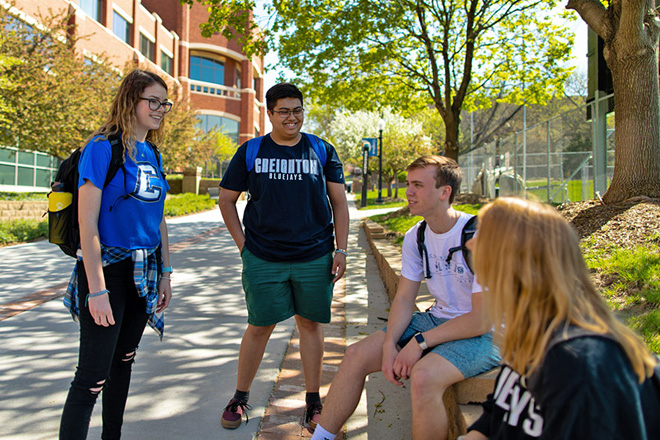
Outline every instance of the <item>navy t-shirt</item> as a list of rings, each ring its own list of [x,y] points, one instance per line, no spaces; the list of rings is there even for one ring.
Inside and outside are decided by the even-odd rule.
[[[246,239],[245,245],[255,256],[268,261],[310,261],[318,258],[334,250],[332,214],[327,195],[326,182],[344,183],[342,165],[333,146],[324,141],[327,153],[326,163],[323,167],[306,135],[294,146],[277,145],[267,134],[262,141],[252,170],[248,173],[246,163],[247,142],[239,148],[230,163],[220,184],[222,188],[234,191],[249,191],[249,197],[243,220]]]

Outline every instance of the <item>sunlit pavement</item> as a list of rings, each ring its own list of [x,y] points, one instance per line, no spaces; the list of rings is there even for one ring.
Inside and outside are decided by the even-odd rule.
[[[220,411],[234,392],[239,344],[247,319],[240,277],[241,263],[238,251],[224,226],[218,209],[204,213],[168,220],[172,246],[173,284],[173,301],[167,313],[165,336],[162,343],[150,328],[146,330],[137,356],[125,418],[123,437],[129,439],[251,439],[255,437],[293,333],[294,319],[278,324],[271,338],[250,395],[250,422],[234,431],[221,429],[219,422]],[[57,246],[44,242],[0,248],[0,403],[0,439],[56,439],[61,411],[77,360],[78,329],[61,302],[62,285],[67,282],[74,260],[61,254]],[[366,263],[363,254],[352,262],[346,284],[347,320],[365,321],[370,304],[366,299]],[[364,244],[358,244],[358,218],[366,214],[351,207],[351,247],[360,246],[364,255]],[[100,438],[100,398],[92,419],[89,439]],[[354,325],[346,333],[362,333]]]

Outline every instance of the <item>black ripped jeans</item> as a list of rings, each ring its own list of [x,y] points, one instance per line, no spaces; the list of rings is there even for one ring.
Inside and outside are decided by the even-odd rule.
[[[102,440],[120,439],[124,411],[128,393],[133,361],[148,318],[145,299],[138,296],[133,277],[133,261],[129,258],[103,268],[115,324],[108,327],[96,325],[84,301],[89,291],[87,279],[83,263],[79,262],[80,344],[78,366],[65,403],[60,426],[60,439],[82,440],[86,439],[94,406],[98,395],[102,388],[102,413],[103,423]]]

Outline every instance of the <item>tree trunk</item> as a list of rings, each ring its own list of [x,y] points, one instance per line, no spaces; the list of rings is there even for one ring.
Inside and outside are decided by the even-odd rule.
[[[638,196],[660,197],[660,100],[658,65],[658,46],[660,29],[655,11],[655,0],[612,1],[607,9],[599,0],[568,0],[566,7],[577,11],[583,19],[605,42],[604,57],[612,73],[615,105],[615,165],[613,179],[603,199],[607,203],[614,203]]]
[[[637,196],[660,197],[660,118],[657,53],[658,41],[631,56],[616,56],[622,52],[615,47],[626,43],[615,40],[609,49],[608,65],[612,72],[615,100],[615,165],[613,179],[603,199],[607,203],[619,202]]]
[[[636,196],[660,197],[660,109],[658,103],[658,73],[654,58],[637,63],[629,63],[625,66],[619,66],[620,71],[613,75],[615,98],[615,167],[612,181],[604,197],[604,201],[608,203],[617,202]]]
[[[459,140],[459,132],[460,118],[458,114],[454,114],[454,110],[450,110],[444,113],[443,118],[445,125],[446,138],[444,146],[445,146],[444,156],[452,159],[458,162]]]

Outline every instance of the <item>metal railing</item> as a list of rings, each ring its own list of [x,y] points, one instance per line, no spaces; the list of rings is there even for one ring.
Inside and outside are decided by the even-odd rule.
[[[611,96],[605,96],[582,107],[571,110],[529,128],[498,139],[458,157],[464,176],[461,192],[471,192],[488,197],[513,196],[525,197],[557,204],[594,198],[598,189],[596,182],[598,171],[593,157],[601,151],[605,151],[607,165],[602,167],[607,182],[611,181],[614,165],[614,123],[613,113],[605,117],[606,112],[601,111],[600,122],[598,118],[597,106],[611,102]],[[606,123],[606,132],[599,142],[607,144],[599,147],[597,143],[599,130],[603,130]]]
[[[195,93],[197,93],[215,96],[220,96],[232,99],[241,100],[241,89],[226,86],[202,81],[194,80],[190,79],[190,90]]]

